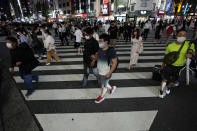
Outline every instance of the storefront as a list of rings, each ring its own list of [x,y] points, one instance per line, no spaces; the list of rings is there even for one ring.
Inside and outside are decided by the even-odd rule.
[[[131,21],[134,20],[137,22],[141,21],[145,21],[151,18],[155,18],[155,12],[151,11],[142,10],[138,10],[134,12],[129,12],[127,16],[127,20]]]
[[[114,16],[115,20],[121,21],[125,22],[126,20],[126,14],[117,14],[115,15]]]

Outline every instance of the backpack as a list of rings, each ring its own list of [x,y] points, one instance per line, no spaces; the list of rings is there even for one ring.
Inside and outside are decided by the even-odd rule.
[[[107,50],[107,56],[108,66],[111,66],[111,60],[109,56],[109,52],[111,49],[115,49],[113,47],[109,47]],[[117,57],[117,65],[114,71],[113,71],[114,73],[117,69],[119,65],[119,59]]]
[[[166,32],[168,35],[171,35],[173,31],[173,26],[169,26]]]

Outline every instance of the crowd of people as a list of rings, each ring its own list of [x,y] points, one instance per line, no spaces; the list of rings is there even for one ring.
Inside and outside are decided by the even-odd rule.
[[[54,22],[50,28],[47,24],[39,25],[34,25],[28,28],[22,27],[15,30],[17,36],[10,36],[6,38],[6,44],[10,51],[12,59],[12,65],[9,71],[14,72],[14,67],[19,67],[19,73],[28,89],[26,96],[30,95],[34,92],[34,88],[32,84],[33,79],[34,80],[39,83],[39,77],[35,75],[32,75],[32,70],[41,64],[39,61],[47,57],[45,65],[49,66],[51,63],[52,57],[57,61],[61,61],[61,60],[56,51],[55,37],[59,37],[61,41],[60,46],[68,46],[74,43],[74,47],[76,50],[76,55],[83,54],[84,74],[82,82],[82,87],[85,88],[88,83],[88,77],[91,69],[92,70],[99,83],[100,87],[102,88],[101,93],[95,101],[95,103],[100,103],[104,100],[107,89],[112,94],[116,90],[116,86],[111,86],[109,82],[113,72],[115,72],[119,64],[118,56],[116,52],[116,40],[123,40],[131,43],[131,48],[130,63],[128,63],[128,69],[131,70],[131,68],[137,65],[139,54],[143,52],[143,40],[147,40],[149,32],[153,30],[155,31],[155,41],[159,42],[165,31],[168,38],[166,45],[167,46],[166,55],[172,52],[180,50],[181,45],[184,45],[179,56],[176,61],[170,65],[166,65],[164,61],[161,68],[163,71],[163,80],[161,84],[160,97],[164,99],[164,87],[167,87],[167,95],[170,91],[170,87],[174,87],[178,80],[177,77],[179,71],[185,64],[185,58],[192,58],[192,55],[195,56],[195,48],[194,44],[191,46],[192,52],[187,55],[187,48],[189,47],[189,43],[186,39],[187,29],[195,29],[194,34],[195,41],[197,37],[197,22],[185,22],[178,22],[174,20],[170,21],[152,21],[148,20],[145,22],[131,22],[107,21],[106,23],[98,22],[91,23],[86,21],[70,22],[64,22],[60,23]],[[174,43],[169,43],[172,38],[178,39]],[[38,58],[34,57],[37,53]]]

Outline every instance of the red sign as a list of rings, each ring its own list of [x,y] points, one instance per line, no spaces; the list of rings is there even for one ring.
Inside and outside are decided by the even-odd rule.
[[[162,10],[158,10],[157,13],[158,17],[160,15],[164,15],[165,12]]]
[[[72,15],[72,17],[87,17],[87,14],[78,14],[76,15]]]
[[[104,0],[103,4],[109,3],[109,0]]]

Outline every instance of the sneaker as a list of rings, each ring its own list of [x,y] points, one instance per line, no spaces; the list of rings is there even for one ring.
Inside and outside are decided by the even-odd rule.
[[[36,81],[38,84],[39,80],[39,76],[37,76]]]
[[[27,97],[28,97],[34,93],[34,90],[32,90],[30,91],[29,89],[25,95]]]
[[[160,90],[159,96],[162,100],[163,99],[165,95],[164,95],[163,91]]]
[[[47,66],[51,64],[50,63],[46,63]]]
[[[116,86],[112,86],[112,89],[109,90],[110,94],[113,94],[116,89]]]
[[[170,93],[170,88],[168,87],[167,86],[166,93],[167,94],[169,95]]]
[[[177,87],[181,84],[179,83],[181,82],[177,81],[174,86]]]
[[[95,103],[101,103],[105,98],[100,96],[95,100]]]

